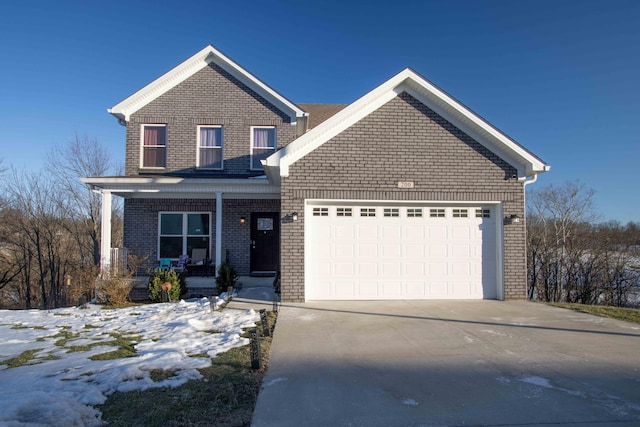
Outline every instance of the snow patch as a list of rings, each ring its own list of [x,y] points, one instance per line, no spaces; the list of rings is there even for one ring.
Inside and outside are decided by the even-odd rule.
[[[311,314],[303,314],[305,315],[298,316],[298,319],[302,321],[311,321],[315,320],[316,316],[317,315]]]
[[[108,310],[92,305],[90,310],[70,308],[45,311],[33,310],[9,311],[0,309],[0,400],[2,407],[0,414],[0,425],[57,426],[81,425],[86,426],[102,425],[101,414],[94,406],[103,404],[109,395],[115,392],[139,391],[160,387],[177,387],[191,380],[196,380],[202,377],[198,370],[211,365],[211,358],[224,351],[247,344],[248,340],[239,336],[244,328],[253,326],[259,317],[254,310],[230,310],[211,312],[209,298]],[[127,336],[136,336],[136,356],[112,360],[91,360],[92,356],[115,350],[108,342],[113,340],[109,333]],[[10,368],[2,362],[35,348],[34,360],[20,367]],[[170,371],[173,375],[159,382],[151,380],[152,370]],[[61,338],[54,336],[63,330],[77,336],[63,344],[55,344]],[[72,346],[91,345],[87,351],[70,351]],[[53,356],[54,360],[44,360]]]
[[[268,387],[279,383],[288,381],[288,378],[284,377],[280,377],[271,380],[265,384],[263,385],[266,387]]]
[[[541,387],[548,388],[553,388],[553,387],[548,379],[540,377],[534,376],[528,376],[526,377],[522,377],[518,378],[519,381]]]
[[[503,337],[507,337],[508,335],[504,333],[495,331],[495,330],[486,329],[481,331],[489,334]]]
[[[416,401],[416,400],[408,398],[404,398],[401,403],[404,405],[409,406],[415,407],[419,406],[419,402]]]

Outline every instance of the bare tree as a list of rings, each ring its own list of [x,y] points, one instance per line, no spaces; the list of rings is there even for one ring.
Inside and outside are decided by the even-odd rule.
[[[550,185],[538,191],[532,192],[528,198],[528,219],[529,253],[530,259],[529,266],[531,278],[531,269],[537,269],[535,276],[530,282],[529,296],[533,296],[535,289],[540,283],[538,275],[542,272],[541,281],[543,286],[542,293],[545,299],[551,301],[558,301],[570,299],[570,290],[566,288],[569,278],[572,274],[571,265],[568,261],[571,254],[574,258],[582,256],[579,252],[576,238],[577,231],[582,224],[587,224],[598,218],[594,212],[592,200],[595,191],[578,182],[566,182],[563,186],[557,187]],[[531,257],[536,257],[535,263],[531,263]]]
[[[528,244],[527,258],[528,274],[528,297],[546,301],[557,301],[623,306],[630,303],[630,295],[640,287],[640,229],[636,223],[630,223],[625,227],[615,222],[596,224],[591,201],[594,191],[576,183],[567,183],[561,187],[550,186],[532,194],[529,199],[527,222]]]
[[[13,168],[5,173],[0,162],[0,173],[5,175],[0,183],[0,294],[0,304],[19,304],[27,308],[38,306],[46,308],[60,306],[79,295],[86,294],[94,285],[96,267],[100,261],[100,220],[101,198],[80,181],[80,177],[108,175],[111,170],[111,161],[107,152],[95,139],[77,135],[67,145],[52,149],[46,170],[32,173],[19,172]],[[120,218],[120,204],[116,202],[114,206],[116,220]],[[115,226],[115,235],[121,235],[120,230]]]
[[[91,139],[86,135],[80,136],[76,134],[74,139],[64,146],[53,147],[47,169],[61,192],[68,214],[75,220],[68,224],[74,229],[68,230],[75,236],[78,249],[82,260],[91,259],[93,265],[98,265],[100,261],[100,219],[101,197],[81,182],[79,178],[84,177],[103,176],[107,175],[111,168],[111,161],[109,155],[96,139]],[[88,234],[89,242],[84,239]]]

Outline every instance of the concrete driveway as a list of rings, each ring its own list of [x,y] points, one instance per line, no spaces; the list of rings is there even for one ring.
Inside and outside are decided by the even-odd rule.
[[[276,327],[269,368],[259,396],[253,419],[253,426],[463,426],[478,425],[501,426],[640,426],[640,325],[602,318],[528,302],[470,301],[403,301],[369,302],[324,302],[282,306]]]

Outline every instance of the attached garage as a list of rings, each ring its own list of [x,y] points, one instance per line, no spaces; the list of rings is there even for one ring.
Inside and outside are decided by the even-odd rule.
[[[526,273],[525,187],[549,168],[543,161],[418,74],[408,68],[325,120],[285,147],[267,158],[263,164],[267,180],[281,186],[281,288],[283,301],[335,300],[454,299],[526,299]]]
[[[307,300],[378,300],[401,299],[503,299],[502,258],[496,221],[500,205],[459,203],[451,204],[392,202],[307,201],[305,213],[305,294]]]

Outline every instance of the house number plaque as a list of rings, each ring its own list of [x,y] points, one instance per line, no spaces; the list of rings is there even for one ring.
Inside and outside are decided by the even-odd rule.
[[[414,182],[412,181],[400,181],[397,183],[398,187],[399,188],[414,188]]]

